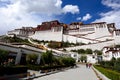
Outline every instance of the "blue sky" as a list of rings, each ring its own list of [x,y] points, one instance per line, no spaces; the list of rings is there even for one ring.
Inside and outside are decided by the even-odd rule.
[[[69,23],[74,22],[82,22],[86,23],[99,22],[116,23],[116,27],[119,28],[120,28],[120,0],[0,0],[0,34],[5,34],[7,31],[12,30],[17,28],[21,28],[22,26],[26,27],[26,26],[30,27],[29,26],[35,27],[39,24],[41,24],[41,22],[55,20],[57,19],[58,20],[61,22],[69,24]]]

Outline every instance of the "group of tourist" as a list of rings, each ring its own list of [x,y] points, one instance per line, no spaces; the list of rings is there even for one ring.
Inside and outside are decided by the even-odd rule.
[[[86,68],[91,68],[92,64],[90,63],[86,63]]]

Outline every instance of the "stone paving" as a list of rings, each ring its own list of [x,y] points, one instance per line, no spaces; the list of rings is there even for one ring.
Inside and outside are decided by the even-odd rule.
[[[76,68],[71,69],[60,72],[53,74],[48,75],[36,78],[33,80],[99,80],[96,75],[92,69],[93,68],[86,68],[86,66],[84,65],[78,65],[78,67]]]

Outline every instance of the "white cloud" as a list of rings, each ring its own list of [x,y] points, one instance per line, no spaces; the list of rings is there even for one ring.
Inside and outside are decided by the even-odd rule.
[[[102,22],[100,21],[104,22],[102,21],[109,23],[115,23],[117,28],[120,28],[120,18],[119,20],[120,14],[120,0],[102,0],[102,4],[103,4],[108,7],[111,7],[112,9],[112,10],[105,13],[100,13],[101,18],[99,19],[97,19],[93,22]]]
[[[113,9],[118,9],[119,8],[120,10],[120,0],[102,0],[102,4],[112,8]]]
[[[63,11],[64,13],[71,12],[72,14],[79,13],[79,9],[78,6],[68,5],[66,5],[63,9]]]
[[[62,5],[62,0],[1,0],[0,5],[2,1],[3,2],[7,2],[5,3],[4,3],[6,7],[2,6],[0,8],[0,34],[3,33],[7,32],[9,30],[16,29],[14,28],[19,28],[23,26],[35,26],[39,24],[40,24],[40,22],[56,19],[56,17],[54,16],[59,15],[65,13],[70,13],[74,14],[79,12],[79,10],[78,6],[74,5],[68,6],[70,5],[66,5],[64,7],[60,6]],[[67,8],[70,10],[66,10],[66,7],[67,6]],[[9,4],[6,3],[9,2]],[[73,10],[74,9],[76,10]]]
[[[77,17],[76,20],[81,20],[81,17]]]
[[[100,19],[96,19],[95,22],[103,22],[112,23],[116,23],[116,27],[119,27],[120,29],[120,18],[119,20],[120,15],[120,11],[116,11],[112,10],[114,11],[110,11],[106,13],[101,13],[100,16],[101,14],[101,18]]]
[[[92,18],[92,16],[91,15],[87,13],[84,17],[83,15],[82,21],[86,21]]]
[[[2,2],[8,2],[10,0],[0,0]]]

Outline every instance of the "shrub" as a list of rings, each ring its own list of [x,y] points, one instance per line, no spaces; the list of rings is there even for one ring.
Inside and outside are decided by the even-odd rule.
[[[90,49],[86,49],[86,54],[92,54],[92,50]]]
[[[103,61],[99,62],[102,67],[110,69],[115,70],[119,72],[120,72],[120,58],[116,59],[114,57],[109,61]]]
[[[9,52],[4,50],[1,50],[0,48],[0,64],[6,60]]]
[[[98,50],[96,50],[93,52],[98,54],[96,55],[102,55],[102,51]]]
[[[37,54],[27,54],[26,59],[27,63],[30,64],[35,64],[36,61],[38,56]]]
[[[92,54],[94,52],[90,49],[85,49],[87,50],[81,49],[77,49],[79,50],[70,50],[73,52],[78,52],[78,54]]]
[[[85,54],[85,50],[83,49],[78,49],[78,54]]]
[[[87,56],[83,55],[80,57],[81,62],[86,62],[87,60]]]
[[[115,71],[110,70],[105,68],[103,68],[99,66],[93,66],[106,76],[112,80],[120,80],[120,73],[119,73]]]

